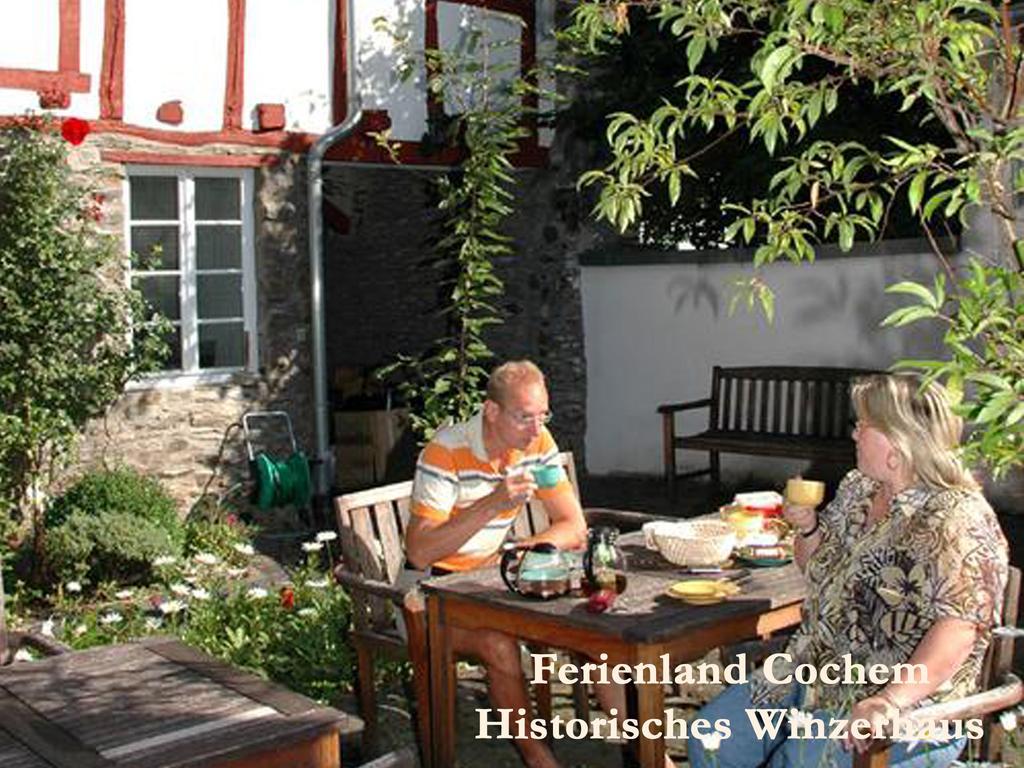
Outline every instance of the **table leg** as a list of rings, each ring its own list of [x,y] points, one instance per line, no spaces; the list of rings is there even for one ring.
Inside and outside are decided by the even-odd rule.
[[[637,725],[642,729],[645,723],[651,723],[650,727],[654,732],[664,733],[665,723],[665,698],[663,685],[658,684],[628,685],[627,696],[627,717],[636,718]],[[663,736],[658,738],[646,738],[641,730],[640,736],[633,744],[633,754],[630,758],[630,762],[643,768],[663,768],[665,757],[665,741]],[[645,653],[641,650],[635,663],[657,663],[660,655],[653,653]]]
[[[442,768],[455,765],[456,679],[450,633],[443,617],[444,611],[443,598],[430,594],[427,598],[430,666],[430,683],[433,767]]]

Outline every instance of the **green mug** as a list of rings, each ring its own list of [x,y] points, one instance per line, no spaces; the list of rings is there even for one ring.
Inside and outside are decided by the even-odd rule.
[[[557,465],[542,465],[531,469],[531,473],[539,489],[546,489],[555,487],[560,481],[562,477],[561,467]]]

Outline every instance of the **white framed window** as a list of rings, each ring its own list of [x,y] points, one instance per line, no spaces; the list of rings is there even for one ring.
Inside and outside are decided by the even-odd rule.
[[[253,172],[249,169],[194,168],[148,166],[128,166],[125,193],[125,236],[130,258],[130,280],[152,306],[171,322],[170,353],[157,379],[210,380],[228,379],[235,372],[257,370],[256,295],[253,213]]]

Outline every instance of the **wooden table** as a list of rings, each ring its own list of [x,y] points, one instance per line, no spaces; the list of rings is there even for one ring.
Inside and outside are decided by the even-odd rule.
[[[235,669],[171,638],[156,638],[133,644],[103,647],[0,668],[0,766],[7,768],[107,768],[118,767],[157,768],[337,768],[340,763],[338,732],[346,716],[249,673]]]
[[[511,594],[502,583],[496,568],[456,574],[423,581],[428,609],[432,737],[432,764],[438,768],[455,765],[455,674],[450,637],[452,628],[500,630],[534,644],[578,652],[596,660],[601,652],[608,654],[608,664],[660,663],[661,654],[669,654],[673,664],[695,661],[718,646],[767,635],[800,622],[800,606],[805,595],[803,578],[795,566],[754,569],[741,594],[715,606],[690,606],[664,594],[668,586],[679,580],[678,569],[653,552],[644,549],[636,533],[620,539],[628,560],[629,582],[613,613],[588,614],[584,599],[568,597],[547,601],[534,601]],[[628,716],[643,721],[664,716],[664,690],[660,684],[630,685]],[[635,754],[642,768],[662,768],[664,757],[664,739],[639,738]]]

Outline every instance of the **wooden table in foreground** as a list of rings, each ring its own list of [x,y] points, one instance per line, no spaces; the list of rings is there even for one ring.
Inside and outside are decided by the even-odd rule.
[[[0,668],[0,767],[15,768],[338,768],[340,763],[338,734],[346,715],[221,662],[171,638],[156,638],[137,643],[97,648]]]
[[[636,533],[619,540],[627,556],[629,578],[627,590],[618,599],[614,613],[590,614],[585,609],[586,599],[565,597],[549,601],[533,601],[512,594],[504,587],[496,568],[450,575],[423,582],[428,608],[432,742],[432,766],[446,768],[455,765],[455,674],[450,637],[451,628],[500,630],[534,644],[578,652],[596,660],[601,652],[608,654],[608,664],[660,663],[661,654],[669,654],[673,665],[697,660],[715,647],[764,636],[800,622],[800,606],[806,593],[802,577],[794,564],[779,568],[752,569],[752,578],[742,585],[742,594],[713,606],[690,606],[664,594],[668,586],[679,580],[678,569],[643,547]],[[664,717],[664,690],[660,684],[632,685],[627,716],[642,721]],[[636,746],[636,757],[642,768],[661,768],[664,760],[665,740],[640,738]]]

